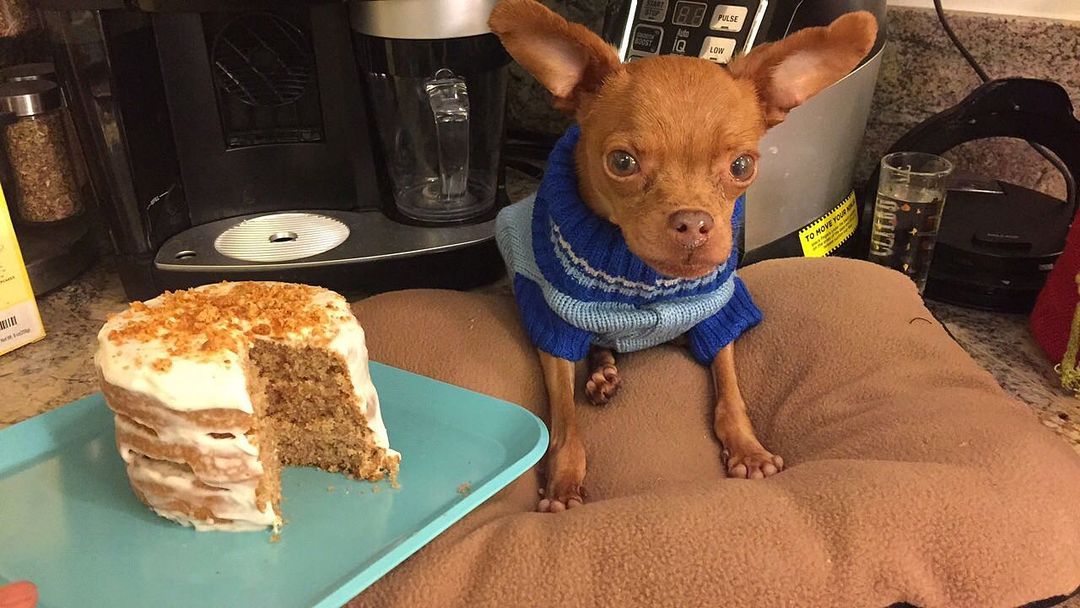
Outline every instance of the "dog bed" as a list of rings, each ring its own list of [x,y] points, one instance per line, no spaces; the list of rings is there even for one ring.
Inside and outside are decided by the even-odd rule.
[[[531,470],[352,601],[352,606],[891,606],[1016,606],[1073,592],[1080,583],[1080,456],[1008,395],[937,324],[906,277],[867,263],[841,259],[765,261],[740,271],[765,316],[765,322],[744,336],[735,346],[740,382],[758,435],[789,467],[769,480],[726,480],[712,428],[710,375],[684,350],[667,346],[619,357],[622,391],[607,407],[590,406],[579,396],[579,414],[588,453],[587,503],[561,515],[534,513],[543,468]],[[511,297],[441,291],[408,291],[374,297],[355,305],[374,359],[518,403],[545,418],[546,402],[538,361],[520,327]]]

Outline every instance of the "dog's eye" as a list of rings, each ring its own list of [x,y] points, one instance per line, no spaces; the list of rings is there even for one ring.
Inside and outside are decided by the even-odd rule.
[[[637,173],[639,169],[637,160],[629,153],[621,150],[617,150],[609,153],[607,161],[610,171],[615,175],[621,177],[627,177]]]
[[[753,157],[748,154],[743,154],[738,157],[731,163],[730,170],[732,176],[738,181],[745,181],[749,179],[753,176],[755,162]]]

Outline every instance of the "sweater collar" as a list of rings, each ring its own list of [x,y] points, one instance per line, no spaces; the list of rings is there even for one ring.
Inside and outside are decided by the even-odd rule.
[[[580,127],[575,124],[559,139],[549,157],[548,165],[535,198],[532,221],[533,247],[536,261],[546,280],[563,293],[579,299],[639,304],[677,299],[714,291],[730,281],[737,262],[735,248],[727,262],[708,275],[695,279],[684,279],[665,276],[655,271],[629,249],[619,228],[591,211],[579,195],[574,149],[580,137]],[[733,224],[742,217],[743,196],[736,201]]]

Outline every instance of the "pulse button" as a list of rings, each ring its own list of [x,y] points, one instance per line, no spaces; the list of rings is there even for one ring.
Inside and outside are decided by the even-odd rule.
[[[709,28],[715,31],[734,32],[738,32],[743,29],[748,11],[746,7],[740,6],[724,5],[722,4],[715,7]]]

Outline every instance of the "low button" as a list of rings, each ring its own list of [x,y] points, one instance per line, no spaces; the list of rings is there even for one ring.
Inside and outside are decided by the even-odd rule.
[[[746,7],[740,6],[724,5],[722,4],[715,7],[710,24],[710,29],[717,31],[734,32],[742,31],[748,11]]]
[[[699,57],[721,64],[727,64],[732,58],[734,51],[736,42],[734,39],[710,36],[705,39],[700,51]]]

